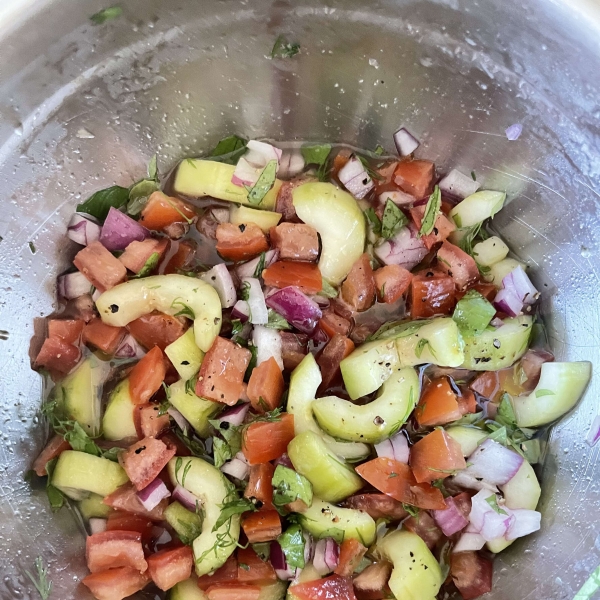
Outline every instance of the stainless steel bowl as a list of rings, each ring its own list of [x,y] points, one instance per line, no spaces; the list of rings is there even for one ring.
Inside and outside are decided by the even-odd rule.
[[[77,581],[84,575],[84,538],[71,513],[51,516],[43,490],[31,491],[23,477],[42,444],[43,432],[37,418],[42,381],[29,369],[28,346],[35,318],[53,310],[55,274],[72,258],[75,248],[64,240],[65,225],[77,202],[96,189],[115,183],[127,185],[140,176],[154,151],[164,173],[182,156],[207,150],[220,137],[235,132],[278,139],[342,140],[367,149],[380,143],[392,151],[391,132],[404,123],[424,142],[420,152],[444,168],[452,166],[475,172],[488,188],[506,189],[512,202],[493,223],[522,259],[532,266],[536,283],[545,293],[550,338],[559,359],[600,361],[599,281],[600,267],[600,78],[600,6],[596,0],[273,0],[122,0],[122,17],[94,27],[88,17],[105,6],[101,0],[6,0],[0,4],[0,178],[2,194],[0,217],[0,329],[9,332],[0,342],[0,375],[3,418],[0,449],[0,598],[37,598],[24,573],[39,554],[49,561],[55,588],[52,599],[89,598]],[[599,446],[591,450],[583,440],[597,409],[599,382],[596,376],[581,405],[553,430],[543,470],[542,531],[517,543],[496,560],[494,599],[570,599],[600,561]],[[301,43],[301,54],[286,61],[267,58],[280,32]],[[524,124],[520,140],[508,142],[503,131],[513,123]]]

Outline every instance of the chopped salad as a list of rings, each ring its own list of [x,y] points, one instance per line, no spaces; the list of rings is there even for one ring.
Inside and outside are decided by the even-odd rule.
[[[78,508],[87,526],[86,557],[89,573],[81,582],[97,600],[121,600],[150,585],[176,600],[315,600],[320,598],[430,600],[457,592],[468,600],[492,590],[492,556],[540,528],[540,487],[534,467],[544,453],[543,429],[576,406],[590,378],[590,363],[556,362],[548,349],[538,311],[540,295],[523,264],[487,225],[505,204],[505,192],[482,190],[475,176],[453,170],[440,178],[432,161],[414,157],[420,143],[404,128],[393,136],[400,157],[325,144],[282,145],[232,136],[221,141],[209,157],[183,159],[172,175],[161,183],[155,158],[146,177],[128,188],[114,186],[96,193],[77,207],[66,234],[77,246],[72,268],[58,277],[59,310],[47,319],[47,336],[38,345],[34,364],[53,384],[42,409],[52,433],[33,470],[47,481],[48,500],[55,511],[68,503]]]

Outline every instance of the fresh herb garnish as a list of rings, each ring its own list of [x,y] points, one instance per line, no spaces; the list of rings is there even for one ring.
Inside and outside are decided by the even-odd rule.
[[[457,233],[460,237],[458,242],[458,246],[465,252],[473,256],[473,248],[476,238],[480,235],[482,224],[483,223],[479,223],[472,226],[457,229]]]
[[[338,295],[338,290],[327,281],[326,279],[322,278],[322,288],[319,294],[325,297],[330,298],[336,298]]]
[[[175,308],[181,306],[181,310],[173,315],[176,316],[184,316],[188,317],[193,320],[195,320],[195,314],[193,310],[187,305],[183,302],[176,298],[171,304],[171,308]]]
[[[423,321],[391,321],[381,326],[376,332],[369,337],[366,341],[373,341],[381,339],[403,338],[416,333],[427,322]]]
[[[277,539],[278,542],[285,556],[287,564],[292,567],[301,568],[305,568],[305,560],[304,556],[305,544],[305,539],[303,535],[302,526],[295,524],[287,528]]]
[[[311,144],[302,146],[301,151],[303,157],[307,165],[318,165],[317,175],[320,181],[325,181],[327,177],[327,169],[328,159],[332,149],[331,144]]]
[[[292,328],[288,321],[272,309],[268,307],[268,321],[265,325],[265,327],[273,329],[282,330],[288,330]]]
[[[158,264],[161,255],[157,252],[151,254],[142,268],[137,274],[131,277],[131,279],[140,278],[145,277],[151,274]]]
[[[428,339],[423,338],[420,339],[415,348],[415,354],[417,358],[421,358],[422,353],[427,346],[429,347],[429,351],[435,359],[435,353]]]
[[[95,217],[101,221],[104,221],[111,207],[118,209],[125,205],[129,199],[129,189],[119,186],[113,186],[96,192],[85,201],[76,207],[76,211],[88,214]]]
[[[419,233],[418,232],[419,237],[427,235],[433,231],[437,217],[440,211],[441,205],[441,193],[440,188],[436,185],[433,192],[430,196],[426,206],[424,215]]]
[[[238,336],[239,336],[243,329],[244,325],[241,321],[240,319],[232,319],[231,323],[232,329],[231,335],[233,339]]]
[[[279,422],[281,419],[281,415],[283,411],[281,407],[278,407],[273,410],[260,415],[252,415],[252,418],[248,421],[248,425],[252,423],[263,422],[273,423],[274,422]]]
[[[389,199],[386,202],[383,215],[381,222],[381,236],[386,240],[394,237],[402,227],[403,227],[408,223],[408,219],[402,211],[398,208],[394,202]]]
[[[384,153],[385,155],[385,150],[382,146],[378,144],[373,152],[376,156],[382,156]]]
[[[219,162],[230,164],[236,164],[239,159],[244,153],[246,149],[248,141],[247,140],[236,135],[231,135],[219,141],[209,156],[219,159]]]
[[[103,24],[108,21],[115,19],[121,16],[123,11],[120,6],[111,6],[100,11],[90,16],[90,21],[95,25],[99,25]]]
[[[277,163],[276,159],[269,161],[260,174],[255,184],[252,188],[247,187],[248,193],[248,202],[253,205],[257,205],[261,203],[264,198],[274,185],[276,179]]]
[[[33,242],[29,241],[28,244],[30,250],[32,254],[35,254],[36,252],[36,248]]]
[[[243,281],[239,291],[240,299],[244,301],[248,301],[251,287],[249,282],[247,281]]]
[[[64,506],[65,498],[62,492],[52,485],[52,477],[58,458],[54,458],[46,464],[46,471],[48,475],[46,486],[46,491],[50,506],[52,511],[55,512],[59,510]]]
[[[486,501],[492,508],[497,514],[504,515],[508,516],[508,513],[498,506],[497,500],[497,496],[494,494],[485,499]]]
[[[308,507],[311,506],[313,498],[313,492],[311,484],[305,477],[297,472],[282,465],[278,465],[275,470],[272,480],[273,490],[273,503],[276,507],[280,507],[298,500],[302,500]]]
[[[535,394],[536,398],[538,398],[550,395],[556,395],[554,394],[556,393],[551,390],[547,389],[538,389],[540,390],[536,390]]]
[[[276,40],[272,49],[271,54],[271,58],[290,58],[294,56],[299,53],[300,49],[300,44],[295,42],[293,43],[289,42],[282,34]]]
[[[153,178],[149,179],[143,179],[133,184],[129,189],[129,195],[126,210],[129,215],[136,216],[140,214],[146,205],[150,196],[160,189],[158,181]]]
[[[418,519],[420,510],[418,507],[406,503],[402,503],[402,505],[405,511],[411,516]]]
[[[475,171],[471,171],[471,176],[474,182],[475,180],[476,182],[476,176]]]
[[[457,324],[461,332],[471,335],[479,335],[486,329],[496,313],[496,309],[480,293],[475,290],[470,290],[458,301],[453,314],[453,319]]]
[[[29,578],[43,600],[48,600],[53,586],[52,582],[48,577],[48,569],[45,565],[42,557],[38,556],[33,563],[37,573],[33,574],[29,571],[25,571],[25,573]]]
[[[217,437],[213,437],[213,451],[215,467],[219,468],[225,464],[225,463],[233,458],[233,456],[230,445],[226,441],[221,439]]]
[[[262,273],[265,268],[266,264],[266,253],[262,252],[259,257],[259,260],[254,272],[253,275],[254,278],[258,278],[261,277]]]
[[[235,515],[247,512],[253,512],[257,510],[257,508],[253,502],[246,498],[237,498],[220,506],[221,512],[212,530],[212,533],[216,531],[230,519]]]
[[[368,223],[372,230],[376,235],[381,235],[382,231],[382,223],[375,211],[371,206],[364,211],[364,214]]]

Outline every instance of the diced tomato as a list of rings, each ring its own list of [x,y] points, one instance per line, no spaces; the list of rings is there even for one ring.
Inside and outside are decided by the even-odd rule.
[[[321,600],[330,598],[337,600],[356,600],[351,579],[334,574],[328,577],[300,584],[293,586],[292,594],[300,600]]]
[[[250,466],[250,473],[248,483],[243,494],[246,498],[255,499],[261,502],[263,507],[269,509],[274,508],[272,503],[273,495],[273,491],[272,480],[275,468],[270,462]]]
[[[242,261],[251,259],[268,250],[269,245],[265,234],[259,226],[253,223],[235,225],[231,223],[222,223],[218,225],[216,233],[217,241],[216,248],[220,255],[227,260]]]
[[[282,214],[282,220],[289,222],[299,222],[293,203],[293,199],[292,195],[293,189],[306,182],[310,181],[314,181],[314,178],[304,176],[300,176],[290,181],[283,182],[278,193],[274,210]]]
[[[119,257],[119,261],[129,270],[135,273],[139,273],[153,255],[157,254],[155,265],[158,265],[164,254],[167,250],[170,244],[169,239],[163,239],[159,240],[151,238],[148,238],[142,241],[134,241],[130,243]]]
[[[187,328],[183,318],[179,318],[155,311],[130,322],[127,326],[127,328],[133,337],[143,346],[148,349],[158,346],[163,351],[170,344],[175,341],[184,334]]]
[[[340,334],[335,334],[323,349],[317,359],[317,363],[321,371],[322,379],[320,390],[325,390],[331,387],[337,380],[341,379],[340,363],[345,358],[351,354],[355,347],[354,343],[348,338]]]
[[[352,154],[348,149],[342,149],[335,157],[333,161],[332,168],[332,175],[337,177],[338,173],[349,161]]]
[[[445,274],[432,270],[425,270],[414,275],[411,284],[411,315],[413,319],[418,318],[427,318],[436,315],[447,315],[451,314],[455,306],[455,284],[451,277]]]
[[[385,494],[373,493],[360,494],[349,497],[342,503],[345,507],[363,511],[370,515],[374,520],[381,519],[386,519],[394,521],[398,521],[403,519],[408,515],[401,502]]]
[[[308,336],[304,334],[298,334],[282,331],[280,334],[282,342],[282,356],[284,364],[284,369],[287,371],[293,371],[307,354],[308,352],[307,346],[308,340]]]
[[[280,515],[276,510],[264,508],[256,512],[247,513],[242,516],[241,526],[250,543],[257,543],[269,541],[276,539],[282,533],[282,529]]]
[[[404,160],[399,162],[394,173],[394,182],[404,191],[419,199],[423,198],[431,194],[433,182],[435,175],[435,166],[431,161],[423,160]]]
[[[475,397],[474,393],[470,390],[466,388],[461,388],[460,393],[458,397],[458,404],[461,415],[476,413],[478,406]]]
[[[493,401],[497,399],[502,390],[500,382],[499,372],[493,371],[487,371],[478,375],[469,385],[471,389],[486,398]]]
[[[447,377],[442,377],[432,381],[425,389],[415,410],[415,417],[420,427],[433,427],[446,424],[461,418],[463,414],[459,407],[458,396],[453,390]]]
[[[354,586],[356,590],[357,597],[361,600],[377,600],[389,597],[388,593],[389,589],[387,584],[389,580],[392,569],[392,564],[382,561],[370,565],[354,579]]]
[[[270,238],[272,246],[279,251],[279,257],[281,260],[304,261],[316,261],[319,253],[319,242],[317,232],[314,228],[303,223],[288,223],[286,222],[270,229]]]
[[[222,584],[217,584],[210,587],[206,590],[206,595],[209,600],[259,600],[261,593],[261,588],[255,585],[236,583],[224,583]]]
[[[405,294],[409,287],[413,277],[412,273],[400,265],[387,265],[374,271],[374,277],[377,294],[379,301],[392,304],[398,300]]]
[[[152,535],[153,521],[146,517],[129,513],[122,511],[115,511],[108,516],[107,523],[107,531],[126,531],[139,533],[143,542],[148,543]]]
[[[113,568],[124,567],[134,568],[141,572],[146,571],[147,566],[142,545],[142,537],[140,533],[132,531],[106,531],[91,535],[86,538],[86,558],[89,571],[94,573]]]
[[[97,600],[121,600],[134,594],[144,588],[149,581],[148,575],[132,568],[122,567],[89,575],[82,579],[82,583],[88,588]]]
[[[159,347],[155,345],[134,367],[129,376],[129,389],[131,398],[134,404],[142,404],[148,402],[153,395],[160,389],[166,374],[166,367],[163,353]]]
[[[346,279],[341,286],[341,293],[343,300],[358,311],[363,311],[369,308],[375,302],[375,281],[369,255],[365,252],[353,265]]]
[[[340,547],[340,550],[338,566],[335,568],[334,573],[343,577],[350,577],[358,566],[367,550],[368,549],[355,539],[349,538],[343,541]]]
[[[497,293],[498,289],[494,284],[482,283],[477,283],[470,288],[480,293],[486,299],[491,302],[493,301]]]
[[[160,551],[148,557],[148,573],[157,587],[163,591],[167,591],[178,583],[187,580],[191,575],[194,562],[192,549],[188,546],[183,546],[175,549]]]
[[[58,337],[48,337],[44,342],[36,358],[35,363],[35,367],[43,367],[64,374],[69,373],[77,364],[81,356],[81,352],[79,348],[65,341]]]
[[[104,247],[98,240],[90,244],[77,253],[73,261],[78,270],[99,290],[103,292],[124,281],[128,275],[125,266]]]
[[[475,552],[461,552],[451,554],[450,567],[450,573],[455,584],[465,600],[472,600],[492,590],[492,584],[493,566],[492,561]]]
[[[49,461],[59,456],[62,452],[71,448],[70,444],[60,435],[54,435],[48,442],[33,464],[33,469],[37,475],[41,477],[47,475],[46,466]]]
[[[242,391],[244,375],[251,359],[251,352],[230,340],[218,336],[204,358],[199,373],[195,391],[196,395],[232,406],[240,399]]]
[[[294,418],[292,414],[284,413],[276,421],[268,422],[255,422],[246,427],[242,435],[242,450],[250,465],[258,464],[268,462],[277,458],[285,452],[289,443],[294,438]]]
[[[466,468],[466,464],[461,449],[460,444],[451,437],[442,429],[436,429],[413,445],[410,452],[410,464],[417,482],[422,483],[431,482],[437,479],[444,479],[458,470]]]
[[[167,261],[163,269],[162,265],[160,270],[165,274],[170,274],[177,273],[181,270],[185,270],[193,264],[195,256],[196,256],[197,244],[194,240],[187,240],[180,242],[173,242],[173,245],[177,245],[172,255],[166,259]]]
[[[273,410],[279,406],[284,390],[285,384],[281,370],[274,357],[268,359],[253,369],[247,387],[247,395],[254,409],[260,413]]]
[[[429,234],[422,236],[422,240],[429,251],[434,245],[447,239],[450,234],[457,229],[454,223],[448,219],[446,215],[441,212],[439,212],[436,218],[433,229]],[[426,205],[420,205],[410,209],[410,214],[417,229],[420,230],[425,213]]]
[[[149,403],[137,406],[134,410],[134,424],[139,438],[150,437],[157,437],[170,426],[170,419],[168,414],[159,415],[160,408],[157,404]]]
[[[97,348],[103,352],[110,355],[114,354],[126,333],[125,329],[121,327],[115,327],[105,324],[99,317],[86,324],[83,330],[82,339],[87,345],[91,345]]]
[[[393,191],[398,190],[397,186],[393,182],[393,177],[399,161],[391,161],[374,170],[379,176],[373,179],[375,186],[376,194],[378,195],[384,192]]]
[[[420,511],[416,517],[411,516],[404,521],[403,522],[403,527],[414,533],[423,539],[429,549],[431,549],[442,539],[443,534],[429,513],[425,511]]]
[[[197,215],[192,207],[177,198],[169,197],[160,191],[156,191],[150,197],[142,212],[139,220],[140,224],[152,230],[161,231],[174,223],[187,222]]]
[[[298,288],[303,292],[307,294],[315,294],[321,291],[322,287],[322,278],[318,266],[312,263],[285,261],[277,261],[263,271],[262,275],[265,285],[278,288],[282,288],[290,286],[294,286]]]
[[[465,518],[468,519],[472,506],[471,497],[468,492],[463,492],[452,497],[455,505]]]
[[[186,457],[192,455],[190,451],[180,438],[171,431],[167,431],[159,436],[162,441],[169,447],[176,448],[176,456]]]
[[[388,458],[380,457],[357,466],[355,470],[360,476],[377,489],[401,502],[426,509],[438,509],[442,510],[446,507],[441,491],[428,484],[418,484],[409,466]]]
[[[344,336],[348,336],[351,326],[350,321],[336,314],[330,307],[322,311],[322,317],[319,322],[319,326],[324,333],[331,339],[336,333]]]
[[[153,521],[162,521],[164,511],[168,504],[168,499],[162,500],[157,507],[149,511],[143,506],[137,495],[137,491],[131,483],[127,483],[120,487],[111,494],[103,499],[103,503],[117,510],[123,511],[148,518]]]
[[[459,289],[463,289],[475,282],[479,280],[479,271],[475,260],[468,254],[456,246],[446,241],[444,241],[437,254],[439,268],[447,273],[452,278]]]
[[[131,446],[119,456],[119,461],[133,484],[138,491],[144,488],[152,482],[159,474],[171,458],[175,455],[176,449],[167,447],[163,441],[148,437],[137,442]]]
[[[240,548],[238,551],[238,574],[237,578],[240,583],[250,583],[258,585],[271,583],[278,580],[275,570],[270,562],[263,561],[251,547],[247,548]]]
[[[542,365],[547,362],[554,362],[554,356],[551,352],[540,349],[529,349],[522,358],[515,369],[518,375],[524,375],[525,381],[522,381],[522,377],[515,377],[522,386],[524,390],[529,391],[533,390],[539,381],[541,373]]]
[[[232,554],[223,565],[210,575],[204,575],[198,578],[197,582],[198,586],[201,590],[205,591],[210,587],[218,584],[229,583],[237,581],[238,571],[238,565],[236,556]]]
[[[56,337],[61,339],[68,344],[76,344],[80,339],[85,323],[82,319],[50,319],[48,322],[48,337]]]

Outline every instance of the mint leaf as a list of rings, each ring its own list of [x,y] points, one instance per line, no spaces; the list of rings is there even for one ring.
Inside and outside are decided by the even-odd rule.
[[[480,293],[475,290],[470,290],[458,301],[453,314],[453,319],[457,324],[461,331],[470,335],[479,335],[486,329],[496,313],[496,309]]]
[[[433,192],[430,196],[426,206],[425,212],[419,232],[419,237],[427,235],[433,231],[437,217],[440,211],[441,205],[441,192],[438,186],[436,185]]]
[[[212,530],[212,533],[216,531],[229,520],[232,516],[246,512],[255,512],[257,509],[253,502],[245,498],[236,498],[236,499],[222,505],[220,504],[221,512]]]
[[[305,540],[303,534],[302,527],[297,524],[291,526],[277,538],[277,540],[285,556],[287,564],[292,567],[301,568],[305,567],[304,551],[305,549]]]
[[[284,330],[289,330],[293,327],[280,315],[272,309],[268,307],[268,323],[264,326],[271,329]]]
[[[231,135],[219,141],[209,156],[212,157],[219,158],[219,162],[230,164],[236,164],[239,159],[245,152],[247,144],[247,140],[236,135]]]
[[[123,11],[120,6],[113,6],[104,9],[90,16],[90,19],[94,25],[99,25],[103,24],[108,21],[115,19],[121,16]]]
[[[272,480],[273,490],[273,504],[276,506],[282,506],[294,502],[299,499],[303,501],[307,506],[311,506],[313,498],[313,491],[310,482],[302,475],[293,470],[278,464],[275,470]]]
[[[120,208],[128,202],[129,198],[129,189],[119,186],[114,186],[98,191],[91,196],[84,202],[76,206],[76,211],[88,214],[95,217],[101,221],[104,221],[111,207]]]
[[[394,202],[388,199],[386,202],[383,215],[381,222],[381,235],[386,240],[394,237],[398,231],[408,223],[408,219],[400,209],[394,203]]]
[[[272,188],[276,180],[277,162],[276,160],[270,160],[267,164],[259,176],[257,181],[254,186],[248,189],[248,199],[249,203],[255,205],[260,204],[266,195]]]
[[[370,207],[363,212],[371,228],[376,235],[381,235],[382,231],[382,223],[376,213],[374,209]]]
[[[494,494],[487,498],[486,497],[486,502],[491,506],[494,511],[498,514],[504,515],[508,516],[508,513],[499,507],[497,502],[497,498],[495,494]]]
[[[290,58],[294,56],[299,53],[300,49],[300,43],[292,43],[288,42],[286,38],[281,34],[276,40],[271,52],[271,58]]]
[[[305,145],[301,148],[301,152],[306,164],[309,165],[313,164],[318,166],[317,175],[320,181],[327,181],[327,169],[328,161],[332,148],[331,144],[319,144],[317,145]]]
[[[129,198],[126,209],[128,214],[132,216],[136,216],[140,214],[146,205],[151,194],[160,189],[158,182],[154,179],[143,179],[133,184],[129,189]]]

